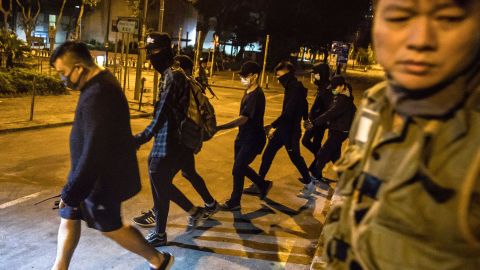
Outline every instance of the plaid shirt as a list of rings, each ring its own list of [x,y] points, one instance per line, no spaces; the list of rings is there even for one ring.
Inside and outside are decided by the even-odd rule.
[[[185,103],[184,96],[185,90],[188,90],[183,72],[179,72],[169,67],[162,75],[160,86],[159,99],[154,112],[154,116],[151,122],[142,133],[136,135],[135,138],[137,145],[139,146],[149,141],[154,137],[154,143],[150,155],[151,157],[158,158],[165,157],[168,152],[169,137],[177,135],[176,130],[172,130],[176,127],[176,123],[169,123],[169,121],[174,122],[178,122],[178,111],[171,111],[177,108],[188,108],[188,103]]]

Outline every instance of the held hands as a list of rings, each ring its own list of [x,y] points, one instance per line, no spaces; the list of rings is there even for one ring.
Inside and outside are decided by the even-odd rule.
[[[311,121],[309,120],[305,120],[304,123],[304,127],[306,130],[310,130],[311,129],[314,127]]]
[[[268,139],[271,139],[273,135],[273,132],[270,131],[273,129],[272,125],[268,125],[264,127],[264,130],[266,135]]]

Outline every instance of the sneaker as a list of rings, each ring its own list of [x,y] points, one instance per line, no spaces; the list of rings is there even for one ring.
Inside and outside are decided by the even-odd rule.
[[[161,264],[159,268],[156,268],[150,267],[150,270],[166,270],[170,269],[173,264],[174,260],[174,256],[171,253],[165,252],[160,251],[160,252],[164,259],[163,263]]]
[[[266,189],[262,192],[260,194],[260,199],[263,200],[264,200],[272,187],[273,183],[272,181],[267,181],[269,180],[265,181],[266,183]]]
[[[133,222],[138,225],[142,227],[151,227],[155,226],[156,222],[155,221],[155,215],[152,208],[146,212],[142,212],[142,215],[138,216],[133,218]]]
[[[241,209],[240,203],[236,204],[233,203],[229,200],[226,201],[226,202],[220,205],[221,209],[221,210],[226,211],[236,211]]]
[[[257,186],[253,183],[248,187],[243,190],[243,192],[244,194],[257,195],[261,193],[261,192]]]
[[[198,225],[198,224],[204,215],[204,209],[200,207],[196,207],[196,210],[193,215],[192,215],[188,217],[187,232],[190,232],[194,230]]]
[[[298,197],[305,198],[310,198],[310,197],[315,190],[315,185],[312,180],[309,184],[305,184],[303,188],[297,195]]]
[[[165,233],[158,233],[154,230],[151,230],[147,235],[145,238],[149,244],[155,247],[164,246],[167,244],[167,234]]]
[[[209,207],[206,204],[205,206],[203,215],[202,219],[205,220],[209,218],[219,211],[220,209],[220,204],[216,201],[215,201],[213,206]]]

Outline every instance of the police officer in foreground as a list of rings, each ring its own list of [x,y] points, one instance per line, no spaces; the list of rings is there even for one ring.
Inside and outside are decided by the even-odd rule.
[[[373,36],[377,59],[386,71],[387,81],[372,88],[366,93],[351,129],[350,138],[351,145],[335,167],[340,176],[337,192],[343,196],[343,205],[334,208],[329,214],[323,233],[324,249],[329,269],[480,269],[480,55],[480,0],[376,0],[374,4],[375,14],[373,30]]]

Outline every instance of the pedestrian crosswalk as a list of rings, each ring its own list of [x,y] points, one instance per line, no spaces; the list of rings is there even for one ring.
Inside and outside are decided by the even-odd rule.
[[[317,192],[311,200],[300,199],[284,202],[280,201],[278,196],[262,201],[256,199],[246,200],[240,211],[228,212],[218,212],[211,219],[207,220],[192,232],[186,234],[185,229],[187,225],[185,218],[176,218],[167,225],[169,237],[168,246],[190,250],[200,251],[227,257],[239,257],[273,262],[286,266],[290,266],[289,269],[309,269],[316,251],[319,238],[326,213],[325,208],[328,208],[334,191],[330,188],[325,190],[317,188]]]

